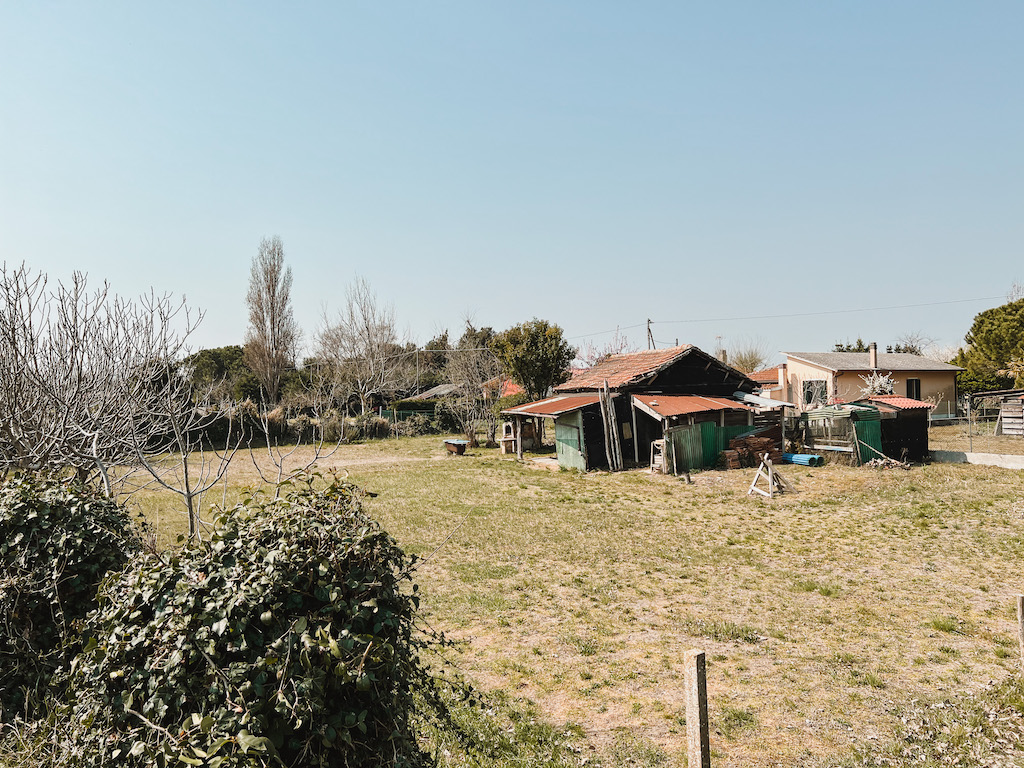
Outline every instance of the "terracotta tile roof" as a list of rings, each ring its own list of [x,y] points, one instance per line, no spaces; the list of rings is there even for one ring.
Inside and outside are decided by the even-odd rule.
[[[522,415],[555,417],[597,403],[600,395],[594,394],[581,394],[579,395],[560,395],[507,409],[501,412],[505,414],[517,414]]]
[[[633,395],[634,399],[656,413],[664,417],[723,410],[751,410],[748,406],[735,400],[719,397],[712,397],[692,395],[638,395]]]
[[[935,407],[934,404],[906,397],[895,395],[875,395],[862,399],[866,401],[881,403],[888,405],[901,410],[926,409],[931,409]]]
[[[507,379],[503,381],[499,395],[502,398],[522,393],[524,391],[521,385],[511,379]]]
[[[692,345],[686,344],[679,346],[661,349],[648,350],[612,356],[588,369],[577,372],[569,381],[556,387],[554,391],[600,388],[606,380],[612,390],[643,378],[662,369],[691,349]]]
[[[779,369],[783,366],[779,365],[768,369],[757,371],[747,374],[752,380],[760,384],[778,384],[778,377]]]

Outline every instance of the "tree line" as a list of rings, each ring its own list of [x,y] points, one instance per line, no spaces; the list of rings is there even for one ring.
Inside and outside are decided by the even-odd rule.
[[[569,366],[578,351],[565,340],[561,327],[536,318],[499,332],[488,326],[478,327],[469,319],[456,342],[452,343],[446,329],[421,347],[400,337],[393,308],[382,303],[364,279],[356,279],[347,289],[343,306],[333,316],[325,315],[311,342],[312,355],[299,362],[298,352],[301,333],[295,321],[290,299],[292,272],[284,263],[284,248],[279,237],[263,239],[251,266],[247,298],[249,321],[244,348],[232,347],[203,351],[193,362],[195,374],[208,384],[218,377],[236,398],[257,396],[264,406],[286,405],[303,408],[312,392],[347,412],[365,413],[370,409],[444,383],[452,385],[444,400],[464,425],[487,416],[483,404],[501,392],[504,379],[515,381],[529,399],[538,399],[568,378]]]
[[[538,397],[565,379],[575,353],[558,327],[538,318],[501,332],[468,324],[454,345],[444,332],[423,347],[399,340],[393,310],[380,304],[364,280],[355,280],[340,311],[316,331],[312,356],[296,364],[300,334],[291,307],[292,276],[279,238],[264,239],[252,264],[248,294],[249,324],[245,344],[191,352],[188,345],[203,316],[170,295],[152,292],[133,301],[114,295],[106,283],[92,288],[83,274],[76,272],[66,284],[23,266],[0,266],[0,478],[18,471],[43,476],[74,476],[86,483],[98,482],[107,497],[154,485],[178,495],[188,513],[190,537],[198,535],[200,500],[222,479],[237,450],[262,439],[273,454],[271,413],[289,409],[313,422],[360,413],[433,382],[452,382],[446,404],[467,431],[490,413],[489,437],[493,440],[497,414],[481,409],[489,390],[499,394],[503,378],[519,380],[528,398]]]

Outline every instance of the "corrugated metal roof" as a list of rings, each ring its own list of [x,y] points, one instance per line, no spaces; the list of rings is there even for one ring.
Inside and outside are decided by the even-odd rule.
[[[935,407],[934,404],[906,397],[895,395],[877,395],[863,398],[865,401],[882,403],[901,410],[926,409],[931,409]]]
[[[737,401],[721,397],[711,397],[692,395],[656,395],[636,394],[632,398],[663,417],[667,417],[712,411],[729,410],[751,410],[747,406]]]
[[[561,395],[522,405],[502,411],[502,414],[535,416],[554,417],[591,405],[596,404],[599,400],[599,394],[582,394],[580,395]]]
[[[554,391],[600,388],[606,380],[611,388],[616,388],[644,378],[660,370],[673,362],[691,349],[692,345],[686,344],[669,348],[648,350],[611,356],[588,369],[575,373],[569,381],[556,387]]]
[[[459,389],[457,385],[449,383],[436,385],[436,386],[407,399],[410,400],[422,400],[438,398],[452,393]]]
[[[785,401],[737,391],[733,396],[740,401],[752,406],[763,408],[777,408],[787,406],[793,408],[798,408],[797,404]],[[775,390],[780,389],[776,386]]]
[[[892,371],[962,371],[960,367],[908,353],[877,353],[877,366],[874,370],[870,366],[869,353],[835,352],[824,353],[802,352],[785,352],[788,357],[803,361],[833,371],[869,371],[873,370]]]

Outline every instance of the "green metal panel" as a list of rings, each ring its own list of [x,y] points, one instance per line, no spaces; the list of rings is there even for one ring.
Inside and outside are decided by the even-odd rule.
[[[703,422],[698,425],[701,433],[702,451],[702,466],[708,468],[716,466],[721,452],[726,449],[730,440],[735,437],[751,430],[750,425],[741,425],[722,427],[710,422]]]
[[[855,435],[859,443],[859,453],[862,463],[875,458],[884,458],[881,443],[881,422],[877,420],[864,421],[858,420],[853,422]]]
[[[670,473],[683,472],[704,467],[701,430],[699,425],[686,425],[667,430],[665,434],[665,452],[666,472]]]
[[[586,462],[583,453],[582,411],[576,411],[557,418],[555,424],[556,455],[560,467],[586,471]]]
[[[721,449],[718,447],[720,440],[718,426],[712,422],[703,422],[696,426],[699,426],[702,445],[702,450],[701,467],[707,467],[714,466]]]

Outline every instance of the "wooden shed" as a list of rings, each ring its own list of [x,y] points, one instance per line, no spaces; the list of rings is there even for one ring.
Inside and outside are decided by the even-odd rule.
[[[653,443],[662,441],[671,460],[663,466],[680,471],[713,466],[729,439],[758,425],[780,422],[783,403],[765,400],[753,394],[758,385],[743,373],[689,344],[675,347],[612,356],[585,371],[578,372],[567,382],[557,387],[553,397],[504,411],[505,415],[517,420],[540,417],[555,419],[556,450],[560,466],[585,470],[647,465],[651,459]],[[773,409],[769,416],[761,411],[766,408]]]
[[[929,414],[935,406],[930,403],[896,395],[877,395],[859,400],[856,404],[872,406],[878,409],[879,415],[881,446],[882,453],[889,458],[903,461],[922,462],[927,460],[929,451],[928,442]]]
[[[601,414],[600,397],[597,393],[576,395],[558,395],[503,411],[503,415],[513,418],[516,424],[515,435],[523,434],[523,419],[549,418],[554,420],[555,430],[556,452],[559,466],[583,471],[608,467],[604,439],[603,419]],[[618,399],[612,396],[613,403]]]

